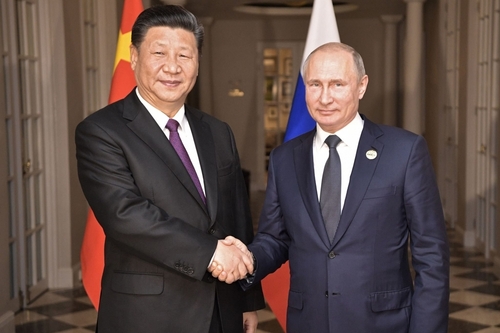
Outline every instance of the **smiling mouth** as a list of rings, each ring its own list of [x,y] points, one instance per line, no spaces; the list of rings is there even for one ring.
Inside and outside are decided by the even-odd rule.
[[[178,86],[181,82],[182,81],[174,80],[160,80],[160,81],[163,85],[170,86]]]
[[[322,114],[332,114],[338,111],[336,110],[331,110],[319,109],[318,112],[320,112]]]

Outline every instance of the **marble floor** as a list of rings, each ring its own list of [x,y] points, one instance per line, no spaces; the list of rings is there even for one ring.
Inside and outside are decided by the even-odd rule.
[[[461,245],[460,236],[453,230],[448,230],[451,254],[451,261],[449,333],[500,333],[500,284],[499,275],[495,273],[492,263],[485,260],[482,253],[474,249],[466,249]],[[96,314],[82,287],[69,290],[49,290],[28,306],[28,308],[16,314],[16,333],[89,333],[95,331]],[[271,310],[267,308],[258,312],[259,318],[258,333],[284,333]],[[254,215],[261,203],[261,195],[253,195],[252,208]]]
[[[493,271],[493,264],[486,261],[481,253],[472,249],[464,249],[456,239],[455,232],[450,230],[451,263],[449,333],[500,333],[500,281],[498,277]],[[25,310],[16,314],[16,333],[50,333],[54,332],[69,333],[89,333],[95,330],[96,313],[85,294],[84,289],[80,287],[70,290],[50,290],[35,301]],[[283,333],[270,308],[259,311],[259,320],[258,333]]]

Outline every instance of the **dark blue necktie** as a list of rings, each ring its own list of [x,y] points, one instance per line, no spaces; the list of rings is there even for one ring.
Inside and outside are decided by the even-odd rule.
[[[185,148],[180,138],[178,131],[177,131],[179,124],[175,119],[169,119],[167,123],[166,128],[170,131],[170,135],[169,140],[182,162],[189,174],[204,204],[206,204],[206,199],[198,177],[195,170],[193,165]]]
[[[321,211],[325,225],[330,241],[332,241],[339,223],[341,212],[341,165],[339,156],[336,148],[342,139],[335,135],[329,135],[325,141],[330,149],[329,157],[325,165],[322,181],[320,199]]]

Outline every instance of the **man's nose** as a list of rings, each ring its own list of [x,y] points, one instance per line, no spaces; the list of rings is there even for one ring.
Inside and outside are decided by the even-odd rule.
[[[323,87],[320,96],[320,102],[325,105],[330,104],[333,100],[333,95],[328,87]]]
[[[180,72],[180,67],[176,58],[177,57],[173,57],[169,56],[168,58],[167,56],[163,65],[163,69],[165,72],[172,73],[176,73]]]

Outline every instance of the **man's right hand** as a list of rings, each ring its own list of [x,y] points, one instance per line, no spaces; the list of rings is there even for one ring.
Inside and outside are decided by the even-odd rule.
[[[230,284],[238,280],[245,278],[248,273],[252,274],[254,269],[253,264],[253,258],[251,253],[243,242],[231,236],[230,236],[223,240],[219,240],[212,263],[208,270],[215,277],[221,281]]]

